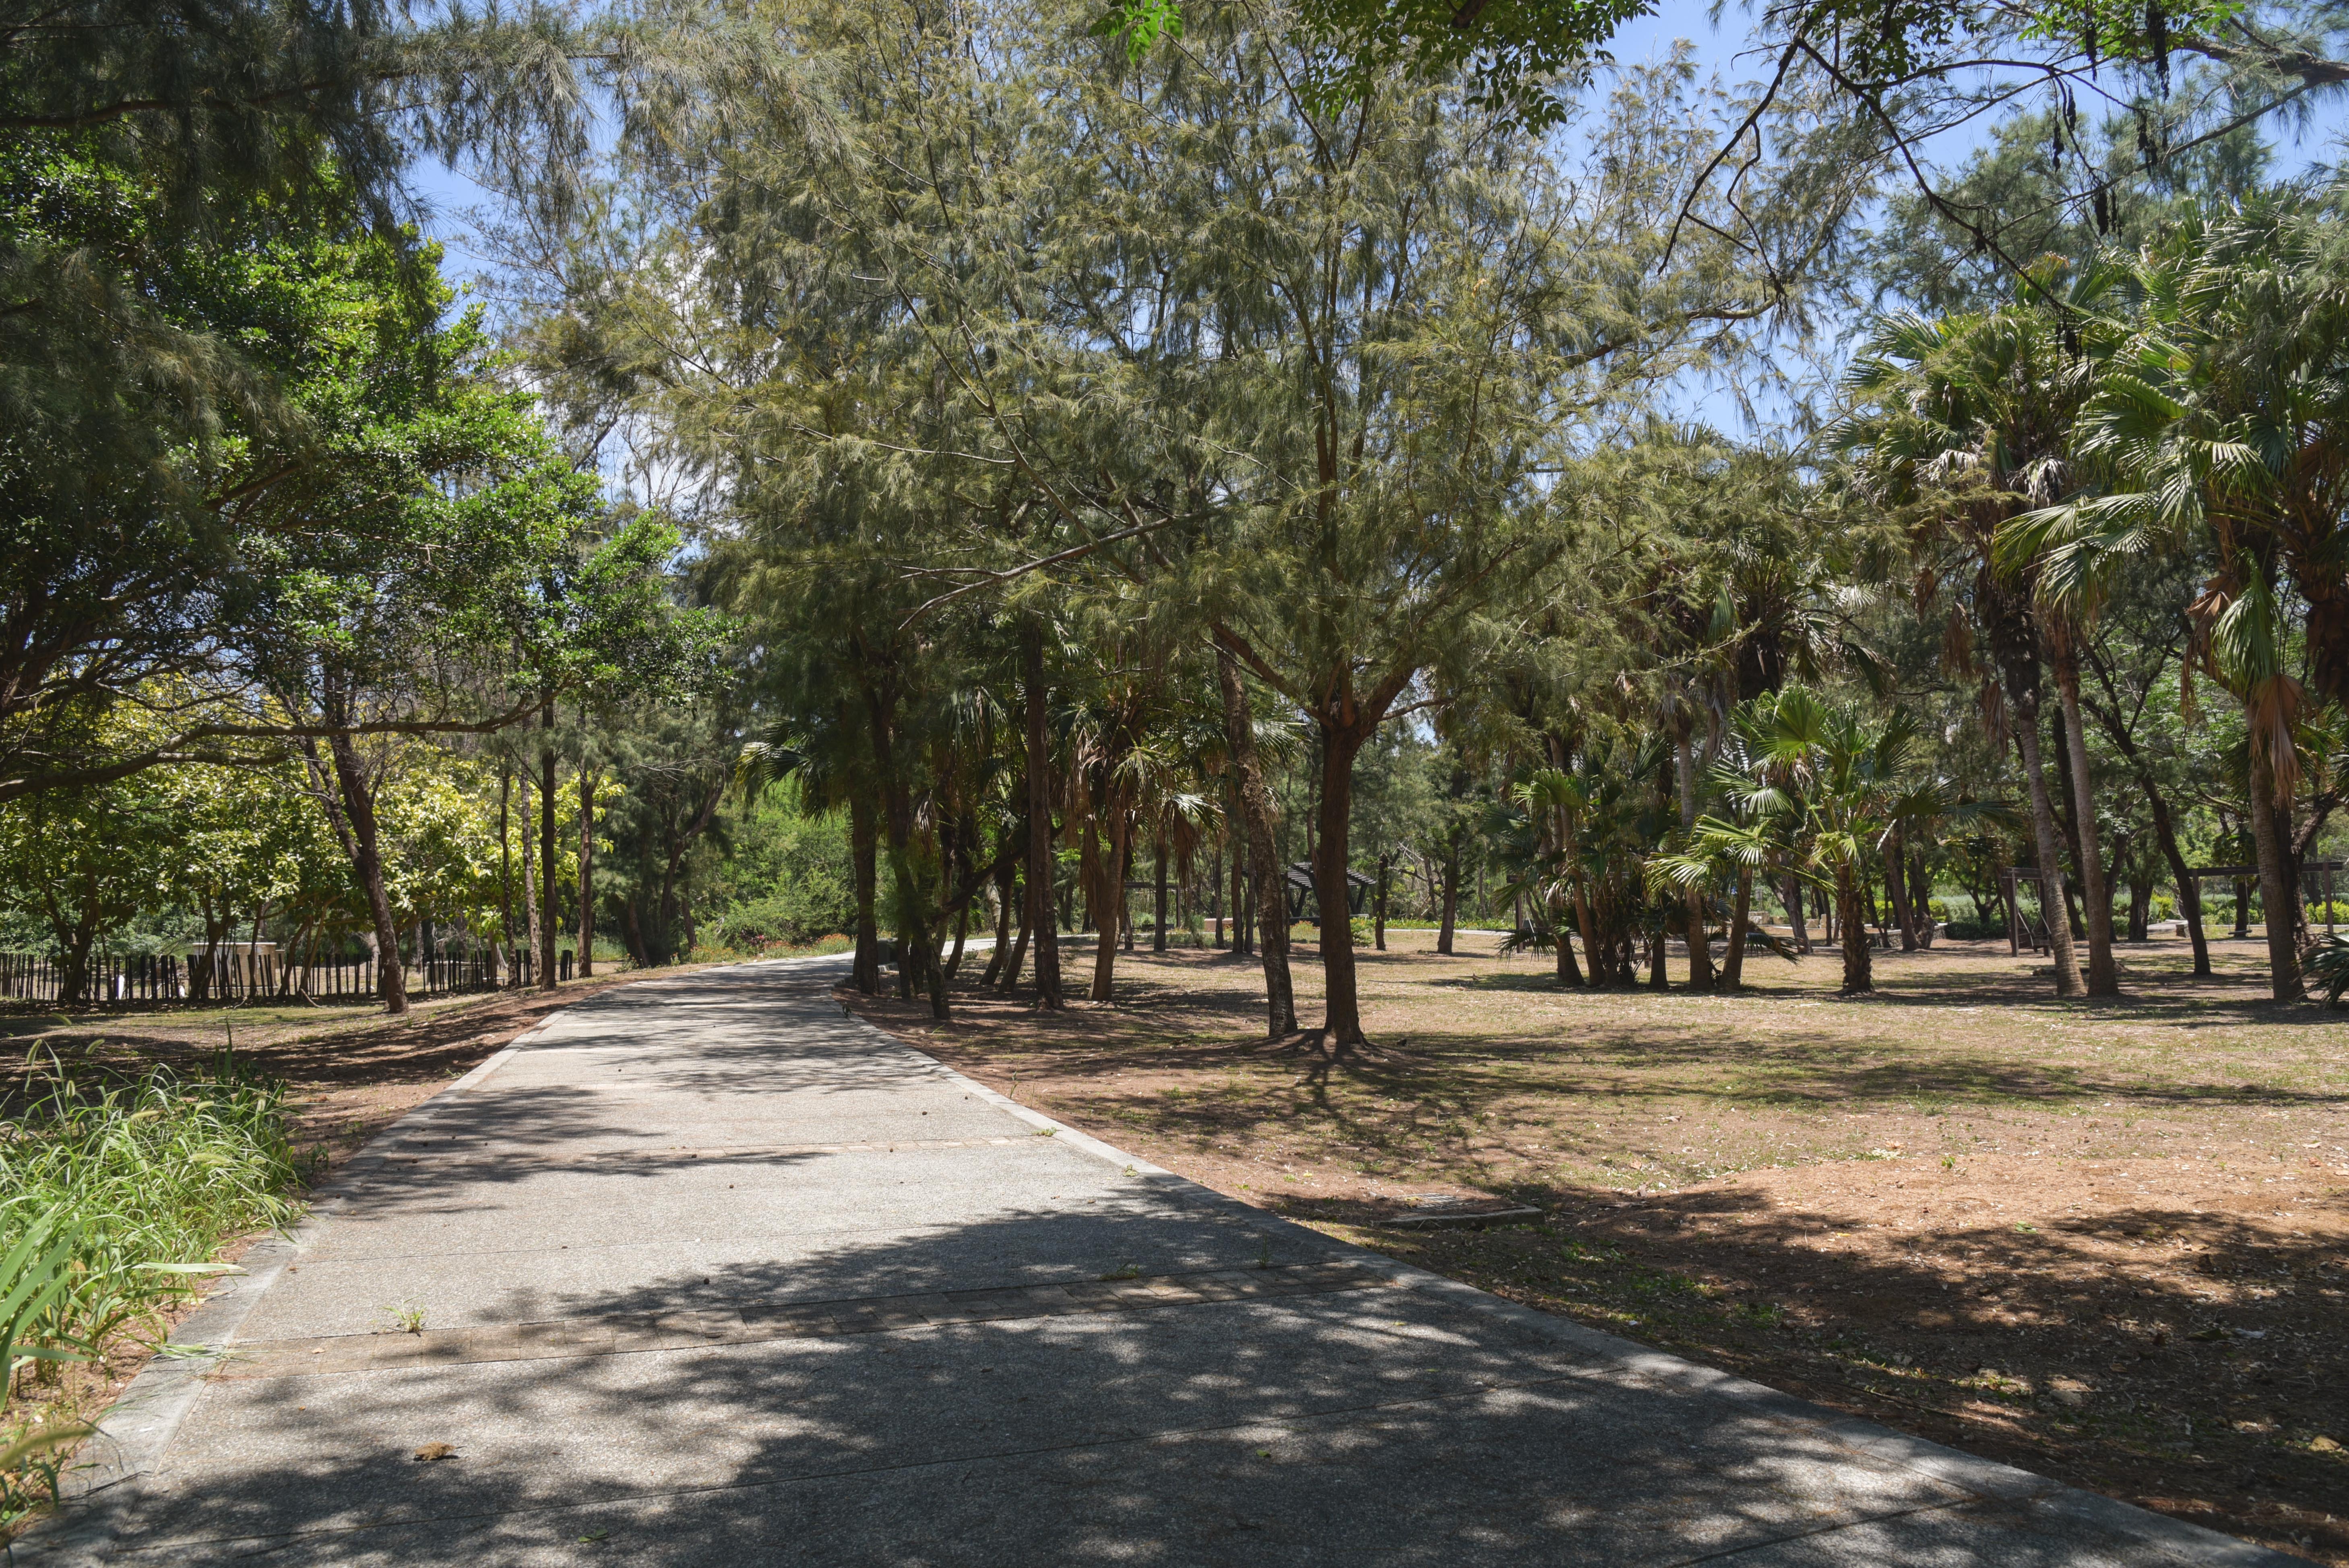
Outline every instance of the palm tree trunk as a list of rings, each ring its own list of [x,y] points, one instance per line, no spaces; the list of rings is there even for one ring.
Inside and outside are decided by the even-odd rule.
[[[2061,844],[2041,755],[2035,712],[2026,716],[2018,713],[2014,727],[2031,799],[2034,849],[2041,878],[2041,902],[2051,948],[2057,994],[2067,998],[2081,995],[2085,990],[2068,916]]]
[[[2294,938],[2292,911],[2299,896],[2295,879],[2292,875],[2281,822],[2289,820],[2290,799],[2280,799],[2272,763],[2254,738],[2249,790],[2251,817],[2265,920],[2266,943],[2270,957],[2271,998],[2280,1002],[2303,999],[2306,992]]]
[[[1895,923],[1899,930],[1903,952],[1914,952],[1920,947],[1916,918],[1909,895],[1904,856],[1904,839],[1896,823],[1888,830],[1884,851],[1887,892],[1892,905]]]
[[[1734,991],[1742,986],[1742,972],[1746,945],[1746,927],[1750,913],[1753,875],[1751,869],[1742,866],[1738,871],[1721,979],[1722,989]]]
[[[2079,663],[2074,630],[2064,629],[2054,639],[2054,656],[2071,783],[2089,954],[2087,990],[2091,995],[2113,995],[2119,991],[2114,944],[2110,891],[2102,857],[2094,796],[2085,748],[2079,688]]]
[[[1848,995],[1872,991],[1872,950],[1865,921],[1859,881],[1855,868],[1847,864],[1837,867],[1837,922],[1840,930],[1843,975],[1842,993]]]
[[[1713,989],[1714,978],[1707,933],[1708,903],[1701,879],[1691,882],[1684,895],[1691,988],[1694,990]],[[1682,831],[1693,832],[1698,805],[1692,738],[1684,724],[1676,737],[1676,759]]]

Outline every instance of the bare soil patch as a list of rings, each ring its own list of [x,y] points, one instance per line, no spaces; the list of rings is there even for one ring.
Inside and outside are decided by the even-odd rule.
[[[2057,1004],[2044,964],[1988,943],[1878,955],[1878,996],[1837,998],[1837,958],[1748,962],[1756,987],[1740,995],[1559,991],[1543,957],[1501,957],[1489,935],[1466,935],[1459,957],[1434,955],[1431,933],[1390,933],[1391,952],[1359,954],[1374,1053],[1341,1064],[1263,1044],[1256,963],[1210,952],[1122,954],[1117,1004],[1048,1015],[966,985],[945,1026],[911,1003],[844,996],[869,1018],[1005,1093],[1224,1191],[1447,1275],[1908,1430],[2326,1563],[2349,1566],[2349,1014],[2267,1003],[2259,943],[2220,942],[2218,976],[2194,981],[2182,939],[2129,947],[2123,999]],[[1538,1222],[1430,1233],[1383,1226],[1427,1194],[1522,1202],[1544,1211]],[[1319,980],[1309,949],[1295,968],[1304,1016]]]

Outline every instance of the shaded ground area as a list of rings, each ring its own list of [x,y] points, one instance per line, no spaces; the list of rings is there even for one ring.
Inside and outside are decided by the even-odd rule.
[[[2182,940],[2127,951],[2127,998],[2093,1006],[2053,1002],[2044,967],[1989,943],[1878,956],[1878,997],[1836,999],[1837,958],[1763,963],[1749,995],[1558,992],[1542,958],[1433,954],[1427,934],[1395,933],[1390,954],[1361,954],[1374,1055],[1340,1068],[1261,1046],[1253,963],[1202,953],[1122,954],[1118,1006],[1049,1016],[970,991],[945,1026],[893,1000],[859,1009],[996,1088],[1229,1193],[1485,1288],[1967,1449],[2333,1563],[2349,1563],[2349,1338],[2342,1242],[2349,1233],[2349,1016],[2266,1003],[2255,943],[2219,943],[2220,975],[2194,982]],[[1433,1194],[1488,1196],[1541,1208],[1541,1222],[1481,1230],[1401,1231],[1379,1223]],[[1301,995],[1319,984],[1309,954],[1297,971]]]

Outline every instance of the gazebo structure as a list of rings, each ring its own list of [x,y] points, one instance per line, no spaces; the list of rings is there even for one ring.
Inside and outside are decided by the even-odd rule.
[[[1305,912],[1316,899],[1312,865],[1309,862],[1297,862],[1286,868],[1286,881],[1290,923],[1305,920],[1319,926],[1319,922],[1318,906],[1310,915]],[[1350,868],[1347,872],[1349,916],[1364,914],[1369,897],[1375,886],[1375,878]]]

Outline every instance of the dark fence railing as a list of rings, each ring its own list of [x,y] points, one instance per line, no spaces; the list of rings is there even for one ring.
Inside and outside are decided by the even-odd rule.
[[[361,1000],[378,994],[377,963],[369,955],[300,956],[285,960],[268,944],[240,944],[184,954],[92,954],[80,1000],[91,1005]],[[533,954],[512,954],[503,963],[488,952],[460,955],[435,955],[404,965],[405,986],[410,996],[476,993],[530,986],[536,977]],[[0,953],[0,1000],[59,1002],[69,991],[67,965],[49,954]],[[574,955],[566,949],[557,957],[558,978],[571,979]]]

